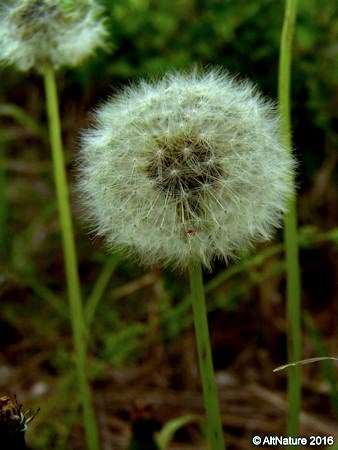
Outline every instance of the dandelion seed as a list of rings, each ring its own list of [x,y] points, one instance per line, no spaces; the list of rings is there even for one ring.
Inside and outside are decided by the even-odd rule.
[[[147,264],[170,264],[183,268],[198,260],[209,268],[214,258],[234,258],[238,253],[259,241],[270,238],[275,228],[279,228],[291,190],[295,162],[279,141],[279,120],[273,103],[263,98],[249,81],[238,82],[220,70],[210,70],[205,73],[196,70],[188,73],[173,73],[156,82],[141,81],[138,85],[127,88],[99,108],[96,113],[94,126],[83,133],[80,160],[79,190],[84,204],[86,218],[93,223],[99,234],[105,236],[109,246],[127,250]],[[127,200],[123,201],[125,192],[131,193]],[[101,173],[103,169],[105,175],[103,184]]]

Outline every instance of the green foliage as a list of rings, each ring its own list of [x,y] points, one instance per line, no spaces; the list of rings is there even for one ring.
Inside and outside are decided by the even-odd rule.
[[[256,81],[266,94],[276,97],[278,51],[284,4],[284,0],[253,0],[249,2],[234,0],[221,1],[217,0],[194,1],[190,0],[115,0],[101,0],[108,16],[108,25],[111,36],[111,51],[88,67],[85,77],[93,77],[101,83],[106,82],[107,77],[122,82],[139,77],[159,76],[168,70],[188,68],[192,65],[219,65],[240,76],[247,76]],[[294,60],[292,71],[293,123],[295,145],[304,168],[304,174],[306,181],[325,156],[328,141],[333,148],[336,139],[334,129],[338,118],[336,105],[333,100],[338,84],[338,64],[336,40],[338,23],[338,4],[329,0],[300,2],[294,50]],[[310,132],[307,124],[311,122],[313,126]]]
[[[152,0],[126,1],[118,0],[113,3],[108,0],[101,0],[110,17],[110,28],[113,44],[116,51],[114,59],[110,64],[111,71],[118,76],[130,76],[162,73],[169,68],[183,68],[193,63],[204,64],[220,64],[237,73],[241,59],[243,67],[250,60],[258,62],[271,53],[271,47],[278,48],[280,17],[277,13],[282,11],[282,3],[269,0],[247,2],[232,0],[224,2],[217,0],[200,1],[184,0],[169,1],[165,0],[156,1]],[[251,46],[256,39],[257,45]]]

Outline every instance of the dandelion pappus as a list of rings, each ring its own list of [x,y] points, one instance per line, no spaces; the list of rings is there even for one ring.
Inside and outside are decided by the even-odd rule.
[[[201,263],[210,269],[215,258],[233,259],[248,247],[264,239],[269,239],[273,231],[279,225],[292,189],[294,162],[290,152],[286,152],[279,135],[279,119],[276,109],[270,101],[265,99],[249,81],[238,81],[221,69],[209,69],[187,72],[172,72],[153,82],[144,81],[121,92],[96,110],[93,124],[82,136],[78,192],[82,201],[84,215],[99,236],[105,236],[109,248],[128,248],[130,256],[137,257],[146,265],[171,266],[188,270],[192,261]]]

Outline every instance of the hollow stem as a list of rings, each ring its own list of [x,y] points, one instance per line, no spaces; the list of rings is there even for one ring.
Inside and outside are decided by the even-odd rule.
[[[207,317],[207,313],[204,290],[201,264],[197,263],[189,266],[189,271],[191,292],[193,316],[200,373],[202,384],[204,400],[206,410],[208,438],[211,450],[225,450],[225,445],[216,385],[212,359]]]
[[[285,251],[286,257],[287,297],[288,350],[288,359],[290,363],[301,359],[301,290],[298,243],[296,200],[296,193],[294,187],[292,196],[290,200],[288,212],[285,217],[284,230]],[[297,0],[286,0],[285,12],[280,47],[278,87],[279,107],[281,118],[281,134],[283,142],[288,151],[292,152],[290,108],[290,80],[291,52],[297,8]],[[287,425],[287,432],[289,436],[297,436],[299,429],[299,421],[301,405],[301,371],[300,366],[296,365],[288,370],[288,402]]]
[[[80,396],[83,410],[83,416],[87,442],[87,446],[89,450],[99,450],[99,443],[90,389],[86,372],[86,334],[82,304],[80,285],[77,266],[77,259],[75,249],[73,229],[71,215],[67,182],[62,145],[61,132],[55,76],[52,67],[46,65],[43,72],[44,78],[47,112],[48,112],[50,140],[53,159],[54,174],[61,229],[67,284],[75,354]]]

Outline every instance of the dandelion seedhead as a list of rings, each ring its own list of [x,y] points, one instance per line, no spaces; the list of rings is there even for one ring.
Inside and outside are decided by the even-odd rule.
[[[292,188],[294,161],[279,141],[279,121],[272,103],[264,99],[249,81],[238,82],[220,70],[209,70],[206,74],[195,70],[186,74],[172,73],[155,83],[142,81],[138,86],[128,88],[97,109],[93,128],[83,132],[80,169],[79,186],[86,217],[95,224],[96,233],[105,236],[110,246],[128,250],[131,255],[138,255],[143,262],[150,264],[171,264],[183,268],[195,261],[200,261],[209,268],[214,257],[232,258],[258,241],[269,239],[274,229],[279,226]]]
[[[89,55],[98,47],[103,47],[106,33],[103,21],[99,17],[103,9],[96,4],[94,0],[83,0],[79,1],[69,0],[15,0],[7,3],[0,11],[0,62],[16,65],[18,69],[23,71],[33,68],[40,71],[45,63],[49,63],[56,69],[65,65],[73,66],[78,64]]]

